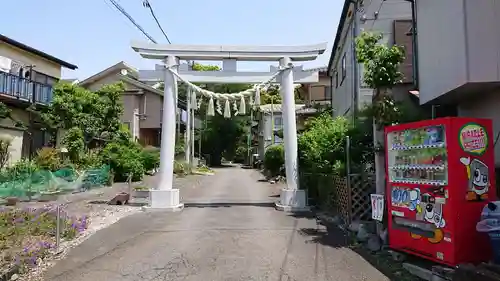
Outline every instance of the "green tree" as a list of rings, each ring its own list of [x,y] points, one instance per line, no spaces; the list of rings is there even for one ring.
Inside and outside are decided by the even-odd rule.
[[[282,98],[280,92],[279,85],[274,84],[270,86],[265,91],[261,91],[261,103],[262,105],[274,103],[272,104],[281,104],[282,100]],[[301,87],[296,87],[294,90],[295,103],[298,104],[305,102],[302,100],[300,93],[302,91]]]
[[[379,42],[383,37],[381,33],[364,32],[355,40],[357,61],[363,64],[364,68],[363,79],[366,85],[375,90],[374,101],[370,109],[376,123],[380,129],[384,126],[399,122],[402,116],[401,103],[396,102],[390,95],[384,94],[387,90],[402,82],[403,75],[399,68],[405,57],[403,48],[397,45],[389,46]]]
[[[213,167],[221,164],[222,156],[226,156],[227,160],[232,160],[239,146],[245,145],[250,120],[248,115],[244,116],[233,116],[229,119],[227,119],[217,113],[213,116],[206,116],[206,106],[206,100],[201,106],[199,112],[198,112],[200,116],[205,116],[206,127],[203,128],[201,133],[202,151],[203,154],[208,154],[210,163]],[[211,91],[221,93],[236,93],[250,88],[252,85],[238,84],[211,84],[209,85],[205,85],[204,88]]]
[[[40,116],[47,129],[52,130],[62,129],[67,130],[71,129],[76,133],[78,127],[81,131],[86,143],[94,139],[99,138],[113,139],[121,134],[121,123],[120,118],[123,113],[123,106],[120,101],[120,96],[124,90],[124,85],[121,83],[107,85],[95,92],[83,88],[78,86],[65,83],[61,83],[54,86],[53,101],[48,107],[40,109]]]

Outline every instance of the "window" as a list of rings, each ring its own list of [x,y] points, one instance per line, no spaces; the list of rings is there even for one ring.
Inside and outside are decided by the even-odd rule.
[[[131,122],[123,122],[124,127],[128,129],[130,133],[131,127]]]
[[[325,87],[324,88],[324,100],[327,101],[331,101],[332,97],[332,91],[331,87],[327,86]]]
[[[277,127],[281,127],[282,125],[282,117],[274,117],[274,126]]]
[[[342,70],[341,68],[342,74],[342,80],[341,85],[344,80],[346,76],[347,71],[346,66],[346,55],[345,52],[342,58]]]
[[[49,85],[52,86],[57,83],[58,80],[55,78],[44,74],[33,70],[34,77],[33,81],[38,82],[45,85]]]

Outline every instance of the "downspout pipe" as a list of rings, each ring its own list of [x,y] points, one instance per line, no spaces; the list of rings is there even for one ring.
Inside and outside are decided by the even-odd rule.
[[[353,57],[352,55],[353,71],[353,86],[354,90],[352,98],[352,114],[354,122],[356,122],[358,113],[358,103],[360,86],[359,79],[359,65],[357,61],[356,49],[355,46],[356,46],[355,41],[357,37],[359,32],[358,23],[358,6],[359,8],[358,0],[350,0],[354,5],[352,31],[352,51]]]
[[[412,46],[413,52],[412,61],[413,67],[412,65],[413,71],[413,81],[414,87],[417,91],[419,88],[419,79],[418,54],[418,39],[417,22],[416,1],[417,0],[404,0],[411,3],[412,20],[412,30],[411,34],[412,38]]]

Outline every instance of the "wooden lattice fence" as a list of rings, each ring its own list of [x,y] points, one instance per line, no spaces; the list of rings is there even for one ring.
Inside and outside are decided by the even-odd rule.
[[[375,193],[375,179],[373,174],[356,174],[350,175],[349,182],[347,177],[334,177],[333,181],[334,185],[334,193],[335,205],[338,213],[346,224],[348,224],[354,220],[367,220],[371,219],[371,207],[370,194]]]

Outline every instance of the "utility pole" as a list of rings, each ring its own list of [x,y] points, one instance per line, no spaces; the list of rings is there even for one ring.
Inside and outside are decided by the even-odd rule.
[[[272,141],[272,145],[276,144],[275,143],[274,126],[274,101],[272,96],[270,97],[271,101],[271,125]]]
[[[192,149],[191,143],[192,139],[191,138],[191,89],[189,88],[187,89],[186,98],[186,108],[187,110],[185,136],[185,144],[184,142],[185,150],[185,159],[188,165],[191,163],[191,147]]]
[[[247,142],[247,157],[249,166],[253,165],[251,157],[252,153],[252,139],[253,113],[252,107],[250,107],[250,121],[249,132]]]
[[[29,157],[30,161],[33,157],[35,151],[34,150],[35,143],[34,138],[34,118],[33,114],[30,109],[29,114],[29,125],[28,132],[30,141],[29,152]],[[34,73],[33,69],[36,65],[28,65],[29,69],[29,78],[28,82],[32,82],[32,94],[30,102],[31,102],[31,106],[36,104],[36,84],[33,79]]]

